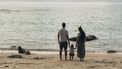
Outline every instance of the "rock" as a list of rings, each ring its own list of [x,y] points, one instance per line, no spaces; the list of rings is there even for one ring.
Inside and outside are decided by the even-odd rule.
[[[11,56],[7,56],[10,58],[24,58],[20,55],[9,55]]]
[[[17,46],[11,46],[10,49],[12,49],[12,50],[17,48]]]
[[[96,40],[97,38],[97,37],[93,35],[88,35],[90,36],[86,36],[86,41]]]
[[[90,36],[86,36],[86,41],[90,41],[98,39],[95,35],[88,35]],[[70,38],[70,41],[76,41],[76,38],[78,37],[74,37]]]
[[[11,46],[11,48],[16,48],[18,46]]]
[[[90,66],[87,68],[95,68],[95,66]]]
[[[5,67],[10,67],[7,65],[5,65]]]
[[[73,37],[68,40],[72,41],[76,41],[76,38],[78,37]]]
[[[34,57],[35,60],[41,59],[38,57]]]
[[[18,46],[18,53],[29,55],[31,54],[29,50],[25,49],[20,46]]]
[[[40,57],[34,57],[35,60],[43,59],[47,59],[46,58]]]
[[[27,50],[26,55],[31,55],[30,51],[28,51]]]
[[[117,51],[113,50],[108,50],[107,53],[117,53]]]

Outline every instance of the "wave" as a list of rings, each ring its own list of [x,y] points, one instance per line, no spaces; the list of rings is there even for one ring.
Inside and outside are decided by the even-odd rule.
[[[0,9],[0,12],[21,12],[19,10],[15,10],[5,9]]]

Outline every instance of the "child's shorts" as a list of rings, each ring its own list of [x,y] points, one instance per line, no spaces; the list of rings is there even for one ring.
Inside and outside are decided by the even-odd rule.
[[[69,53],[70,56],[74,56],[76,54],[72,53]]]

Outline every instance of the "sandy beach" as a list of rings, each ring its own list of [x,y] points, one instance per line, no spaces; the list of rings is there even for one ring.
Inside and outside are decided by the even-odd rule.
[[[64,61],[65,60],[60,61],[59,59],[59,55],[57,54],[36,54],[28,55],[13,53],[2,53],[1,51],[0,56],[0,69],[122,69],[122,54],[106,54],[108,53],[103,54],[99,54],[91,53],[92,54],[87,53],[85,59],[85,61],[84,62],[80,62],[76,55],[75,56],[73,61],[68,61],[70,60]],[[10,57],[7,57],[11,55],[20,55],[23,57],[21,58],[8,58]]]

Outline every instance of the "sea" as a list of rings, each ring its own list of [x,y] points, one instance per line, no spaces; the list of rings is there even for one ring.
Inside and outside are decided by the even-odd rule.
[[[122,2],[74,2],[68,3],[70,2],[63,3],[62,1],[61,3],[57,2],[42,2],[30,1],[32,2],[24,1],[12,1],[14,2],[8,1],[0,1],[0,48],[9,48],[12,46],[22,46],[22,47],[27,49],[50,50],[59,50],[59,45],[57,40],[57,36],[58,32],[62,27],[61,25],[63,21],[64,22],[66,23],[66,29],[68,30],[70,39],[72,37],[78,36],[76,35],[80,32],[78,32],[78,27],[81,26],[87,35],[94,35],[99,39],[87,42],[86,41],[85,48],[86,46],[86,51],[91,52],[106,52],[109,50],[115,50],[119,52],[122,52]],[[70,42],[70,43],[75,45],[75,42]]]

